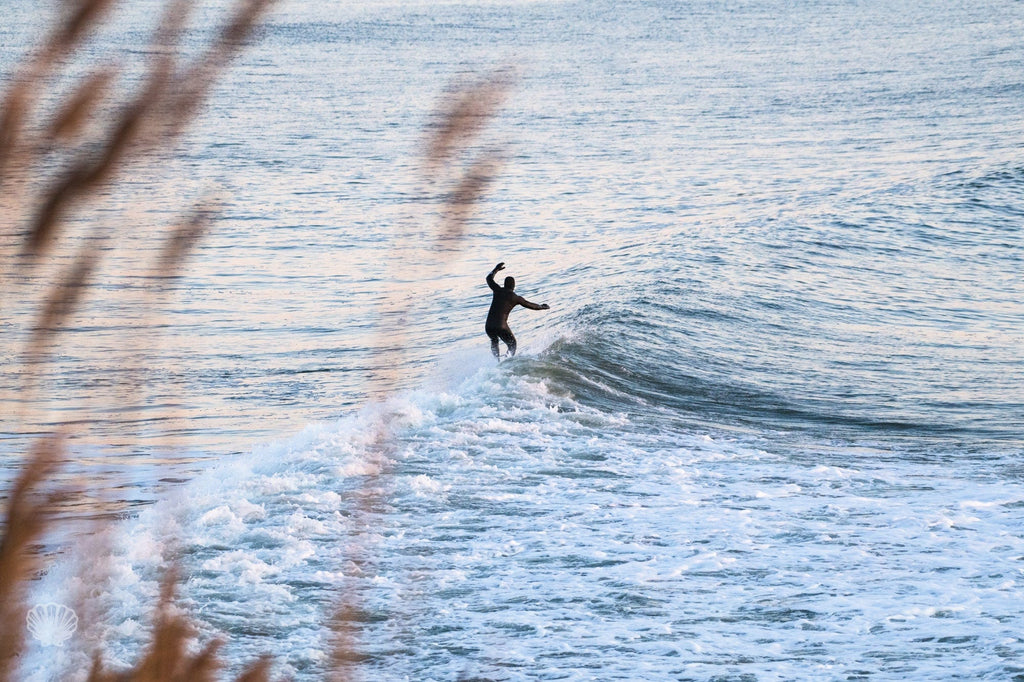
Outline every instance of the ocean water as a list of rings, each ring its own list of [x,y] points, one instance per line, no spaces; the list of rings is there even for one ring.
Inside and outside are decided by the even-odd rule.
[[[94,298],[70,327],[38,395],[22,394],[17,370],[0,374],[5,407],[1,456],[8,488],[27,442],[60,421],[82,422],[65,476],[86,486],[32,591],[34,600],[76,603],[81,627],[62,649],[33,644],[21,666],[25,680],[71,679],[97,645],[111,664],[129,664],[143,647],[162,568],[178,556],[181,602],[234,666],[269,652],[279,674],[301,681],[325,678],[332,638],[327,624],[343,598],[354,610],[360,678],[368,680],[1024,680],[1024,51],[1021,3],[750,2],[354,2],[335,7],[285,1],[274,10],[172,158],[133,170],[110,200],[118,217],[145,226],[171,219],[187,202],[213,195],[222,207],[213,231],[147,317],[133,305],[146,229],[111,254]],[[452,83],[499,70],[515,74],[505,103],[472,146],[439,173],[425,174],[422,150],[433,112]],[[497,365],[482,330],[489,298],[483,275],[503,260],[523,295],[552,309],[512,313],[520,357]],[[434,249],[444,194],[467,165],[491,152],[503,161],[459,241]],[[46,18],[31,2],[16,0],[0,33],[5,80]],[[125,9],[85,60],[139,52],[151,2]],[[19,358],[34,281],[6,291],[2,324],[5,366]],[[142,391],[119,388],[119,367],[147,367]],[[188,36],[199,46],[218,12],[214,5]]]

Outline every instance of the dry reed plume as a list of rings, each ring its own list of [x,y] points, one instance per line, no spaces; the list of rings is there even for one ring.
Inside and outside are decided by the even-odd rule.
[[[64,340],[64,328],[91,292],[110,248],[130,236],[129,227],[82,219],[84,205],[101,201],[129,167],[171,152],[224,70],[249,37],[272,0],[240,0],[211,43],[197,56],[188,58],[178,46],[193,8],[191,0],[168,0],[156,27],[143,81],[134,94],[119,94],[117,64],[96,65],[79,77],[61,71],[117,9],[115,0],[72,0],[63,19],[20,66],[3,100],[0,122],[0,291],[23,279],[42,283],[34,293],[35,313],[27,328],[21,360],[25,399],[21,403],[19,419],[29,421],[33,392]],[[74,490],[59,490],[49,483],[68,456],[64,438],[76,427],[65,425],[36,440],[7,499],[0,550],[0,682],[14,679],[23,652],[27,585],[41,567],[37,545],[54,518],[54,508]],[[444,192],[435,243],[420,248],[442,265],[445,252],[457,248],[466,222],[500,166],[500,154],[492,150],[467,159],[481,130],[497,111],[511,83],[506,71],[454,90],[444,103],[426,145],[424,169],[428,184]],[[131,669],[108,672],[97,653],[87,679],[93,682],[147,682],[215,680],[222,670],[217,639],[195,651],[196,628],[173,609],[177,572],[166,572],[153,620],[151,642]],[[198,240],[206,233],[214,210],[203,201],[156,235],[162,244],[146,267],[153,289],[179,273]],[[360,602],[354,590],[346,587],[339,596],[330,624],[333,635],[330,677],[340,681],[357,677],[364,658],[359,652]],[[356,537],[375,515],[394,442],[382,428],[372,449],[380,465],[353,500]],[[401,351],[380,351],[378,382],[384,393],[394,388],[394,373],[402,364]],[[270,679],[271,660],[263,657],[233,678],[241,682],[258,682]],[[47,84],[60,77],[74,79],[70,92],[54,101]],[[126,397],[138,388],[139,376],[133,373],[122,389]],[[384,307],[400,314],[403,303],[390,294]],[[0,313],[11,305],[0,299]],[[77,220],[79,233],[69,228]]]
[[[115,9],[113,0],[76,0],[67,4],[65,16],[15,73],[0,110],[0,289],[10,291],[18,281],[42,282],[34,293],[36,314],[28,326],[21,363],[23,394],[31,396],[51,357],[61,347],[63,328],[82,304],[111,245],[128,236],[127,226],[88,223],[83,234],[69,234],[67,227],[84,203],[100,201],[126,169],[173,149],[219,75],[245,43],[270,0],[240,1],[216,37],[199,56],[188,58],[177,46],[193,6],[188,0],[170,0],[156,29],[143,82],[134,95],[120,95],[112,86],[119,69],[110,65],[97,66],[77,80],[67,97],[53,101],[50,85],[61,78],[75,78],[63,71]],[[64,424],[54,434],[37,438],[7,499],[0,552],[0,682],[14,679],[24,647],[27,585],[40,567],[38,544],[47,526],[53,524],[56,505],[75,491],[57,490],[50,483],[67,457],[65,438],[74,427]],[[216,654],[221,643],[213,640],[197,653],[190,652],[196,632],[187,619],[169,610],[174,594],[174,572],[168,572],[156,612],[151,644],[131,670],[106,672],[97,654],[88,679],[95,682],[213,680],[220,667]],[[164,242],[155,261],[146,266],[157,284],[178,272],[209,221],[209,211],[201,206],[156,237]],[[235,679],[253,682],[269,679],[269,661],[259,660]],[[21,401],[19,419],[28,421],[31,397]],[[0,300],[0,311],[11,306],[10,300]]]
[[[445,269],[451,251],[457,249],[463,236],[463,228],[498,168],[498,153],[493,150],[477,151],[474,145],[485,125],[494,118],[512,83],[507,69],[471,82],[457,84],[443,98],[437,110],[436,121],[429,130],[424,155],[424,188],[422,198],[425,203],[432,202],[431,190],[440,191],[443,203],[434,241],[425,245],[406,236],[414,230],[400,230],[393,251],[413,254],[419,265],[434,269]],[[407,364],[405,358],[406,338],[403,320],[407,320],[411,312],[408,299],[398,286],[388,288],[381,314],[382,319],[399,321],[398,326],[379,329],[374,377],[378,395],[392,394],[398,386],[399,374]],[[365,619],[356,590],[351,581],[342,589],[330,626],[333,633],[331,680],[345,682],[357,679],[365,658],[359,651],[359,629]],[[392,416],[386,412],[367,454],[376,466],[376,474],[369,477],[356,497],[351,523],[357,524],[355,536],[360,537],[379,517],[383,487],[379,480],[389,471],[395,444],[386,422]],[[366,553],[353,546],[346,553],[351,557]]]

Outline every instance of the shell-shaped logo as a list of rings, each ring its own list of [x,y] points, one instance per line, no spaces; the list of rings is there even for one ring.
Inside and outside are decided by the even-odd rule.
[[[57,603],[47,603],[34,606],[27,614],[27,628],[34,638],[47,646],[63,646],[64,642],[76,631],[79,619],[73,609]]]

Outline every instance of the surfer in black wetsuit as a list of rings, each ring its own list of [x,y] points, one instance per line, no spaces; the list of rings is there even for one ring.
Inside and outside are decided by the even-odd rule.
[[[536,304],[528,301],[514,292],[515,280],[510,276],[505,278],[504,287],[499,287],[494,280],[494,275],[505,267],[502,261],[486,276],[487,285],[493,290],[493,297],[485,326],[485,330],[491,341],[491,350],[495,357],[500,357],[498,343],[500,338],[507,346],[507,356],[511,357],[515,355],[517,345],[516,340],[508,325],[507,319],[509,314],[517,304],[533,310],[546,310],[550,307],[546,304]]]

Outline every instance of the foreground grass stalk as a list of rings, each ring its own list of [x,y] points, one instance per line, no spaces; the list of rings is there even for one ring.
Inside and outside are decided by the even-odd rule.
[[[0,289],[7,291],[21,279],[38,285],[31,292],[37,308],[26,331],[20,370],[24,385],[24,406],[35,405],[32,395],[66,340],[65,329],[91,295],[109,250],[124,242],[134,227],[83,222],[82,205],[103,203],[128,169],[171,151],[219,77],[246,43],[271,0],[241,0],[207,50],[189,62],[177,47],[193,5],[192,0],[169,0],[159,21],[143,81],[135,94],[121,99],[113,85],[119,66],[101,65],[84,75],[65,98],[54,102],[46,88],[116,8],[114,0],[71,0],[63,18],[17,71],[0,110]],[[67,456],[66,441],[84,426],[63,425],[52,434],[37,438],[5,502],[0,533],[0,682],[15,681],[26,646],[26,594],[43,561],[38,546],[55,523],[58,506],[74,493],[53,485]],[[97,653],[86,679],[95,682],[202,682],[216,679],[223,666],[217,654],[223,642],[213,639],[195,651],[197,631],[188,618],[173,609],[178,573],[171,569],[165,574],[153,621],[151,643],[128,670],[107,671]],[[150,265],[154,287],[177,275],[198,239],[206,232],[212,215],[208,206],[199,206],[177,225],[167,228],[156,262]],[[242,682],[262,682],[270,679],[270,659],[259,659],[234,678]],[[73,219],[86,224],[76,235],[67,229]],[[38,422],[23,407],[20,420]],[[99,125],[109,114],[113,112],[111,125]],[[139,386],[125,385],[126,394]],[[0,311],[10,303],[0,299]],[[140,375],[128,373],[139,384]]]

